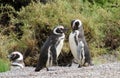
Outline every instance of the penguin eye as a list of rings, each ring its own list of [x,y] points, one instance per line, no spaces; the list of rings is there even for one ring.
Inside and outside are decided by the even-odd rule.
[[[79,23],[80,25],[79,21],[77,21],[74,23],[73,30],[75,30],[79,29]]]
[[[75,22],[75,26],[79,27],[77,26],[79,26],[79,22],[77,22],[79,21]]]
[[[63,30],[63,28],[60,28],[60,30]]]
[[[15,58],[15,54],[12,54],[10,57],[11,61],[12,60]]]
[[[18,54],[12,54],[10,59],[13,60],[14,60],[20,57]]]
[[[63,33],[63,28],[59,28],[55,31],[58,33]]]

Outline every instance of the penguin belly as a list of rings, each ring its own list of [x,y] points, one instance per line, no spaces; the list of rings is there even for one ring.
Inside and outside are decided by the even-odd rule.
[[[78,61],[77,57],[78,59],[78,56],[77,53],[78,55],[77,51],[77,47],[78,47],[75,42],[74,38],[75,34],[74,33],[70,33],[69,38],[69,43],[71,51],[75,59]]]
[[[74,36],[75,38],[75,33],[71,33],[69,36],[69,43],[71,51],[73,55],[77,62],[78,63],[81,65],[83,65],[85,60],[84,46],[84,43],[82,41],[78,42],[78,46],[75,41],[75,40]]]
[[[63,46],[64,42],[64,40],[65,36],[63,34],[63,36],[59,38],[60,42],[57,46],[56,48],[57,54],[57,58],[59,56]]]

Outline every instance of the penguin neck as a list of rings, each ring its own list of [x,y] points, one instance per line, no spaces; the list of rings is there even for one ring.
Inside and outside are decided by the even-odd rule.
[[[84,33],[83,29],[79,29],[77,30],[73,30],[72,33],[74,33],[79,34],[77,35],[81,38],[84,38]]]
[[[23,60],[14,60],[16,61],[12,61],[18,63],[23,63]]]
[[[64,33],[60,34],[55,34],[53,33],[54,36],[56,36],[60,37],[66,35]]]
[[[24,66],[24,62],[12,62],[11,65],[14,66],[18,66],[22,68],[24,68],[25,64]]]
[[[79,34],[81,32],[78,30],[73,30],[72,33],[75,34]]]

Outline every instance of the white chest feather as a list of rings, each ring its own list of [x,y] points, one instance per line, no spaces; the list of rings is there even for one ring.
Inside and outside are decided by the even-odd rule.
[[[24,68],[24,63],[20,63],[14,62],[10,64],[14,67],[16,66],[17,67]]]
[[[59,43],[56,47],[57,57],[58,57],[60,53],[63,46],[63,42],[64,42],[65,35],[64,35],[58,39]],[[48,57],[46,65],[46,67],[52,66],[52,61],[53,57],[51,55],[50,48],[52,47],[49,47],[48,50]]]
[[[57,53],[57,57],[58,57],[62,49],[64,41],[65,35],[63,33],[63,36],[59,38],[60,43],[58,45],[56,48]]]
[[[69,38],[69,43],[71,51],[74,57],[78,62],[79,64],[83,64],[84,62],[85,57],[84,56],[84,43],[82,41],[78,41],[78,39],[79,31],[75,31],[74,33],[72,32],[70,33]],[[75,38],[76,37],[77,44],[76,45]]]
[[[69,43],[71,51],[74,57],[77,58],[77,47],[78,47],[75,42],[75,38],[74,38],[76,34],[76,33],[72,33],[72,31],[69,36]],[[77,33],[78,34],[78,31]]]

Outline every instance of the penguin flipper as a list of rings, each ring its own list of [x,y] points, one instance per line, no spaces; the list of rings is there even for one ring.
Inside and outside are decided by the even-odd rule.
[[[91,61],[91,57],[90,53],[86,40],[84,40],[85,46],[84,47],[85,55],[86,59],[85,57],[85,63],[86,61],[89,65],[93,65]]]
[[[57,56],[56,52],[57,54],[56,47],[54,46],[51,47],[51,52],[53,59],[53,65],[57,65],[58,64],[57,61]]]
[[[49,71],[49,68],[46,68],[47,71]]]
[[[39,61],[35,69],[35,72],[39,72],[43,67],[43,65],[41,65],[40,61]]]
[[[81,40],[78,44],[77,50],[77,54],[79,59],[82,58],[83,58],[82,51],[84,47],[83,42]]]
[[[39,71],[45,67],[46,67],[47,55],[44,54],[43,56],[42,52],[39,57],[39,58],[35,71],[38,72]]]

